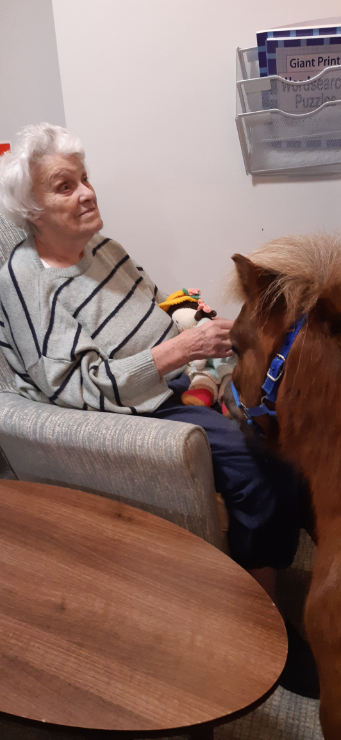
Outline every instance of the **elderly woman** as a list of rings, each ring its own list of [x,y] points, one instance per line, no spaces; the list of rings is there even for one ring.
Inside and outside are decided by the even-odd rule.
[[[118,243],[100,234],[102,223],[94,190],[88,179],[82,146],[78,138],[60,127],[43,124],[24,129],[16,153],[2,156],[0,174],[2,211],[27,233],[27,237],[16,247],[0,273],[0,343],[8,361],[15,372],[18,391],[27,398],[73,408],[144,415],[199,424],[206,431],[211,448],[216,488],[224,497],[230,516],[229,543],[232,557],[252,573],[274,598],[275,569],[289,566],[295,553],[299,530],[297,487],[289,470],[263,454],[248,449],[243,436],[235,424],[211,408],[183,406],[179,398],[189,380],[181,372],[189,360],[227,356],[232,352],[228,333],[233,323],[223,318],[218,318],[192,331],[179,333],[174,323],[158,305],[165,298],[142,268],[135,263]]]

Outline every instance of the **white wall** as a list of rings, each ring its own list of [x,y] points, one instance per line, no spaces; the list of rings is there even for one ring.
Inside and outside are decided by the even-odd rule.
[[[244,0],[243,4],[225,0],[65,0],[53,0],[53,6],[67,126],[80,135],[86,147],[92,180],[97,192],[104,223],[103,233],[119,240],[131,254],[142,263],[159,285],[170,292],[181,287],[200,287],[205,300],[217,309],[221,308],[219,289],[221,278],[229,267],[231,254],[236,251],[246,253],[264,241],[284,234],[322,229],[333,230],[340,226],[341,180],[283,181],[246,177],[235,125],[235,46],[254,46],[256,32],[265,28],[321,17],[321,0],[287,0],[283,3],[266,0]],[[323,6],[324,17],[337,16],[340,0],[326,0]],[[226,307],[220,312],[226,315],[232,311]]]
[[[0,141],[10,141],[15,144],[15,134],[28,124],[35,124],[45,120],[58,125],[65,125],[65,120],[58,61],[54,24],[51,0],[0,0],[0,112]]]

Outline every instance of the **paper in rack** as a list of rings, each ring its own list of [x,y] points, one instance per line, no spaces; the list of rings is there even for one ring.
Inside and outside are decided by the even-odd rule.
[[[303,27],[291,28],[290,27],[257,32],[257,40],[259,68],[260,77],[268,76],[268,70],[266,44],[266,39],[293,38],[297,37],[326,36],[341,35],[341,21],[340,24],[329,26],[325,25],[315,26],[313,24],[308,28]]]
[[[268,70],[269,75],[277,75],[293,81],[300,81],[309,79],[316,76],[320,72],[329,67],[341,65],[341,36],[335,35],[336,36],[306,37],[267,39],[266,43]]]

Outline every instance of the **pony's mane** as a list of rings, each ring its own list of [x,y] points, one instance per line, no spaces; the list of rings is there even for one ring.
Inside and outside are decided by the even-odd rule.
[[[274,273],[274,277],[264,299],[272,305],[280,295],[285,296],[289,319],[293,320],[303,313],[309,312],[315,305],[320,296],[339,289],[341,302],[341,234],[330,235],[323,233],[302,236],[290,236],[277,239],[265,244],[248,255],[249,259],[267,272]],[[247,297],[243,290],[236,267],[228,279],[226,290],[226,296],[228,300],[235,300],[244,302]]]

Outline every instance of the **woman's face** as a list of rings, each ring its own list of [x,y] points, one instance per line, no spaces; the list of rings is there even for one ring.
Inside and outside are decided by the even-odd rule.
[[[87,174],[83,165],[75,155],[67,156],[56,154],[44,156],[36,166],[33,172],[33,191],[36,202],[42,209],[38,217],[32,220],[36,227],[40,237],[61,237],[88,241],[103,225],[97,205],[97,199],[93,188],[87,178]]]

